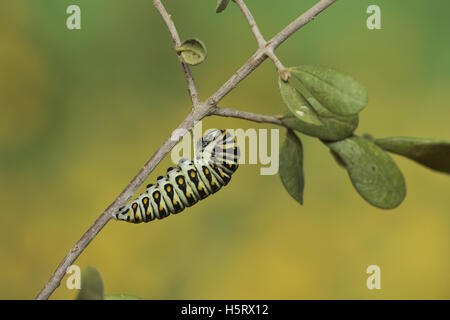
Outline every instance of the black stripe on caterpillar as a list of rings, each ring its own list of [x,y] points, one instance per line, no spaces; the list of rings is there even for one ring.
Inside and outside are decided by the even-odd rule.
[[[199,201],[218,191],[230,181],[232,174],[238,169],[239,151],[235,137],[225,130],[214,130],[205,135],[197,144],[198,154],[194,162],[186,159],[181,159],[176,167],[169,167],[165,176],[158,177],[156,183],[148,185],[146,191],[133,201],[121,209],[114,215],[114,219],[135,223],[148,222],[158,219],[163,219],[171,214],[176,214],[193,205]]]

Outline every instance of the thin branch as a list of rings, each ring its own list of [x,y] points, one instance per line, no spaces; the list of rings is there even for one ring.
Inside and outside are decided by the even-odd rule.
[[[277,117],[259,115],[235,110],[217,108],[216,104],[264,61],[268,57],[261,47],[230,79],[209,98],[206,104],[198,102],[198,97],[192,76],[188,67],[184,62],[180,60],[188,83],[189,91],[194,107],[183,121],[171,135],[152,156],[121,193],[100,216],[63,259],[50,279],[35,299],[47,299],[60,284],[68,267],[74,262],[111,218],[113,214],[131,198],[140,186],[159,163],[170,151],[182,137],[179,133],[184,133],[193,127],[196,122],[211,114],[234,117],[259,122],[264,122],[282,125]],[[273,38],[266,47],[274,50],[292,34],[337,0],[321,0],[313,7],[302,15]],[[154,0],[154,4],[163,17],[169,29],[175,44],[179,43],[179,38],[174,25],[172,21],[159,0]]]
[[[286,27],[268,42],[267,47],[258,49],[254,55],[223,84],[207,101],[208,105],[215,106],[221,100],[262,63],[267,57],[265,51],[268,47],[274,50],[278,47],[295,32],[312,20],[337,0],[321,0],[315,5]]]
[[[263,36],[252,14],[246,5],[243,0],[233,0],[242,12],[247,20],[260,48],[264,48],[266,45],[266,41]]]
[[[153,0],[153,4],[158,11],[162,17],[171,35],[172,39],[174,43],[174,49],[178,48],[181,44],[181,41],[173,21],[170,14],[166,10],[160,0]],[[189,67],[180,54],[176,54],[178,55],[178,59],[182,67],[186,81],[187,81],[188,89],[192,104],[194,108],[200,104],[196,87],[192,74]]]
[[[284,66],[275,54],[273,49],[269,47],[270,48],[266,48],[265,52],[268,57],[273,61],[278,71],[280,76],[284,81],[288,81],[291,75],[290,73]]]
[[[267,43],[260,31],[260,30],[252,14],[248,8],[243,0],[233,0],[242,12],[247,20],[256,39],[258,43],[259,48],[264,50],[264,52],[274,63],[281,77],[284,81],[288,80],[290,76],[289,72],[284,66],[274,52],[273,48],[268,48],[264,49]]]
[[[239,110],[221,107],[214,107],[210,109],[209,115],[214,115],[224,117],[229,117],[242,119],[254,122],[263,123],[268,123],[277,125],[287,127],[278,117],[253,113]]]
[[[269,41],[269,46],[274,50],[280,46],[283,42],[302,27],[313,20],[314,20],[316,16],[333,4],[336,0],[322,0],[308,10],[291,23]]]

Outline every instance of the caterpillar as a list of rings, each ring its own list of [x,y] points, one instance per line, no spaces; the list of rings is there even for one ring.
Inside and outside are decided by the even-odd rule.
[[[197,141],[197,154],[194,162],[183,158],[179,161],[177,166],[168,168],[165,176],[158,176],[156,183],[147,185],[146,191],[129,204],[119,209],[113,218],[133,223],[149,222],[158,219],[162,219],[172,214],[177,214],[201,200],[216,192],[229,183],[232,175],[238,168],[239,152],[235,137],[225,130],[213,130]]]

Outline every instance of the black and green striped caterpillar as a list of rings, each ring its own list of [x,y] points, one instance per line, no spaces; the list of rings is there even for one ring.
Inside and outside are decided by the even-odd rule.
[[[163,219],[171,214],[176,214],[193,205],[199,201],[218,191],[230,181],[232,174],[238,169],[239,151],[235,137],[225,130],[213,130],[200,139],[197,144],[198,154],[193,161],[181,159],[176,167],[170,167],[164,176],[157,177],[157,183],[148,185],[146,191],[133,201],[120,209],[113,217],[119,220],[135,223],[148,222],[156,219]]]

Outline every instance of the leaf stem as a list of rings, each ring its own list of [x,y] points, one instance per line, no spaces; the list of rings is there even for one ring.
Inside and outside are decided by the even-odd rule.
[[[290,78],[291,74],[290,73],[284,66],[275,54],[273,49],[269,47],[270,48],[266,48],[265,53],[274,63],[277,69],[282,80],[286,82]]]

